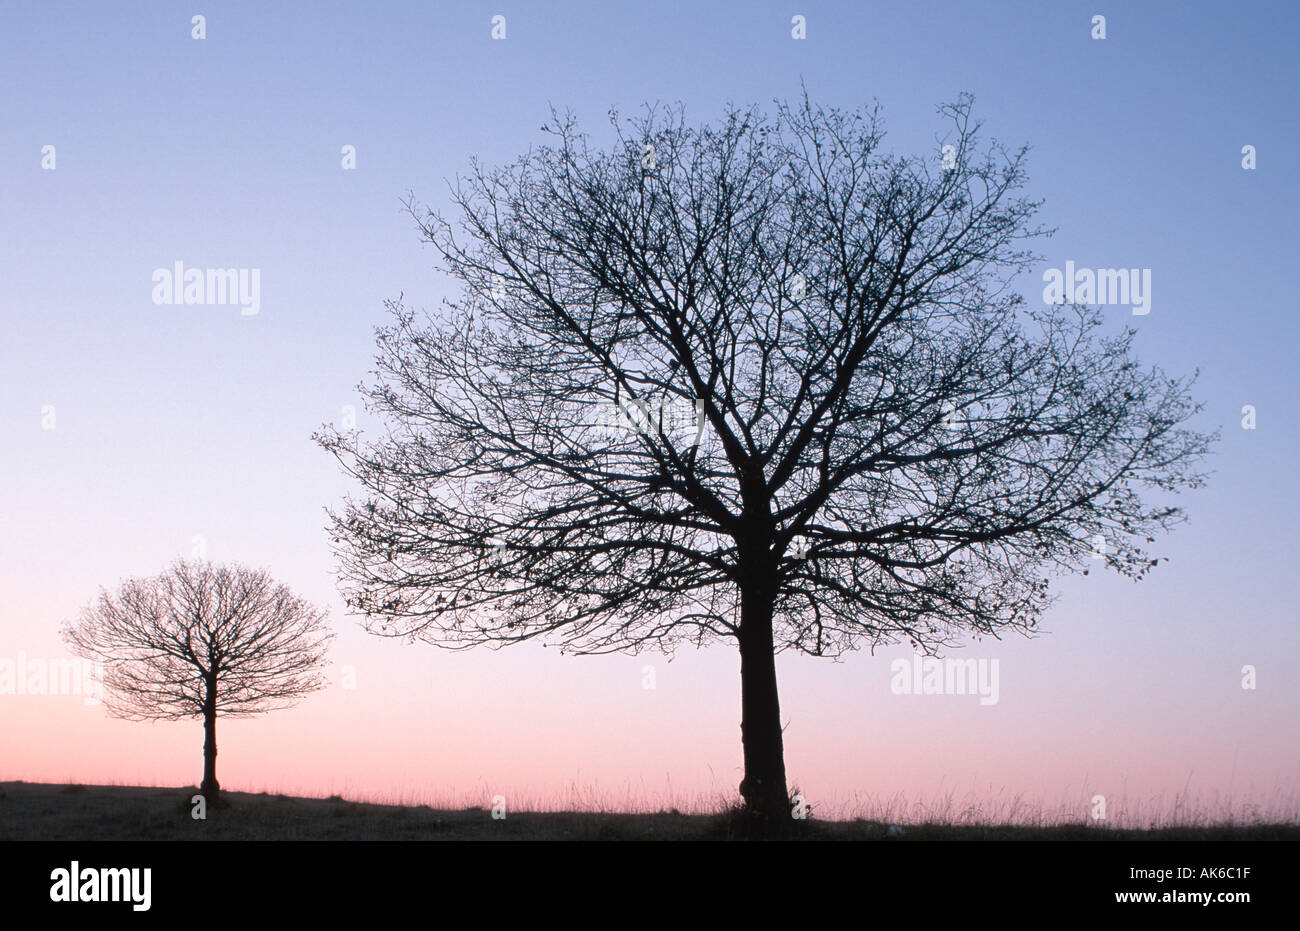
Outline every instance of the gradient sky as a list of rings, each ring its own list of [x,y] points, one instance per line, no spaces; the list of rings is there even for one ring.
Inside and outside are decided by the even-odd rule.
[[[159,570],[203,536],[209,558],[263,565],[301,594],[329,608],[338,633],[330,688],[291,710],[219,725],[219,774],[225,788],[426,800],[512,797],[518,805],[588,801],[691,804],[733,795],[741,774],[738,657],[728,647],[663,656],[567,657],[536,645],[456,654],[366,635],[335,593],[323,511],[349,489],[338,467],[309,437],[359,398],[387,297],[433,309],[449,286],[398,203],[408,190],[436,208],[472,155],[496,164],[539,142],[549,104],[572,109],[598,140],[607,139],[606,110],[683,99],[695,121],[715,119],[722,105],[796,96],[802,78],[816,101],[848,108],[880,100],[893,149],[930,152],[941,126],[934,107],[968,90],[990,136],[1030,145],[1030,193],[1047,199],[1040,219],[1059,229],[1020,288],[1038,301],[1045,267],[1152,268],[1152,313],[1107,308],[1116,325],[1137,323],[1139,356],[1177,373],[1201,369],[1202,429],[1224,428],[1208,489],[1184,496],[1192,520],[1154,549],[1171,559],[1141,584],[1098,574],[1066,580],[1038,638],[971,643],[959,655],[1000,661],[1000,702],[983,708],[973,696],[894,696],[888,666],[905,648],[856,653],[839,662],[784,655],[778,660],[790,781],[830,810],[878,797],[928,804],[950,792],[993,808],[1018,795],[1082,813],[1095,792],[1131,813],[1178,796],[1280,805],[1294,817],[1300,761],[1300,633],[1295,622],[1296,392],[1297,40],[1300,10],[1294,3],[762,3],[4,4],[0,9],[0,317],[0,659],[66,657],[56,630],[104,585]],[[201,776],[201,726],[118,722],[74,696],[0,695],[0,779],[181,785]],[[261,313],[242,317],[236,307],[154,305],[151,273],[179,260],[189,266],[261,269]],[[507,16],[507,40],[490,39],[491,16]],[[790,38],[793,14],[807,16],[807,40]],[[357,170],[341,170],[341,146],[356,146]],[[1240,428],[1242,405],[1257,407],[1258,429]],[[1258,689],[1240,687],[1244,664],[1258,667]],[[192,14],[206,15],[207,38],[191,39]],[[1256,146],[1258,169],[1242,170],[1241,147]],[[1107,16],[1107,39],[1089,38],[1096,13]],[[56,146],[56,170],[41,169],[44,145]],[[644,665],[656,666],[657,689],[642,689]],[[44,406],[54,405],[56,428],[42,429]]]

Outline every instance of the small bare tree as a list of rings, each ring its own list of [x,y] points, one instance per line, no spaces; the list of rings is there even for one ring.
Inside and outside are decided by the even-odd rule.
[[[180,560],[158,577],[129,579],[113,594],[106,590],[61,632],[77,656],[103,663],[106,707],[113,716],[134,720],[173,720],[201,716],[205,728],[203,794],[211,800],[218,796],[216,725],[217,716],[245,716],[285,707],[326,684],[322,672],[328,643],[335,635],[324,625],[325,613],[298,597],[262,570]]]

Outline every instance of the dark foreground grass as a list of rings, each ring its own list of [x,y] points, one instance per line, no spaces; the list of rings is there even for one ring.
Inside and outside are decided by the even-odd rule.
[[[494,821],[488,809],[440,810],[422,806],[387,805],[347,801],[336,796],[326,799],[232,792],[223,794],[224,804],[208,807],[206,821],[193,819],[191,800],[198,789],[40,784],[0,782],[0,841],[23,840],[87,841],[106,840],[555,840],[567,841],[736,840],[755,836],[740,810],[731,810],[715,814],[575,812],[511,812],[506,818]],[[891,830],[888,824],[868,820],[838,821],[791,822],[788,837],[798,840],[1091,840],[1300,840],[1300,826],[1292,824],[1169,827],[1152,830],[1107,829],[1079,824],[1048,826],[917,824]]]

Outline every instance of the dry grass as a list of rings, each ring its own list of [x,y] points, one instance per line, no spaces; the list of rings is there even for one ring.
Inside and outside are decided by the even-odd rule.
[[[426,805],[397,805],[347,800],[337,795],[321,799],[235,792],[225,793],[225,804],[209,807],[205,821],[191,818],[193,788],[61,785],[0,782],[0,840],[728,840],[752,836],[741,811],[719,805],[710,813],[684,813],[675,809],[650,812],[514,810],[498,821],[486,807],[433,808]],[[826,820],[820,814],[808,821],[792,822],[787,836],[798,840],[1300,840],[1300,827],[1291,819],[1281,822],[1192,822],[1147,828],[1094,826],[1039,818],[1036,824],[1022,808],[1020,823],[974,819],[969,809],[944,819],[942,804],[920,819],[895,816],[919,811],[898,803],[881,809],[888,817]]]

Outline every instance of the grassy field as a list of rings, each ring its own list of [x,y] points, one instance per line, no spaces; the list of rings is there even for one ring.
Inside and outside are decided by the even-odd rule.
[[[512,812],[504,819],[494,820],[486,808],[442,810],[423,806],[385,805],[344,800],[336,796],[327,799],[227,792],[224,805],[208,808],[206,821],[191,817],[193,788],[168,788],[64,785],[0,782],[0,841],[21,840],[592,840],[732,840],[744,835],[736,812],[722,811],[714,814],[581,812]],[[1146,830],[1102,828],[1077,824],[1042,826],[924,823],[895,826],[871,820],[827,821],[815,819],[792,823],[796,840],[1300,840],[1300,825],[1203,825]]]

